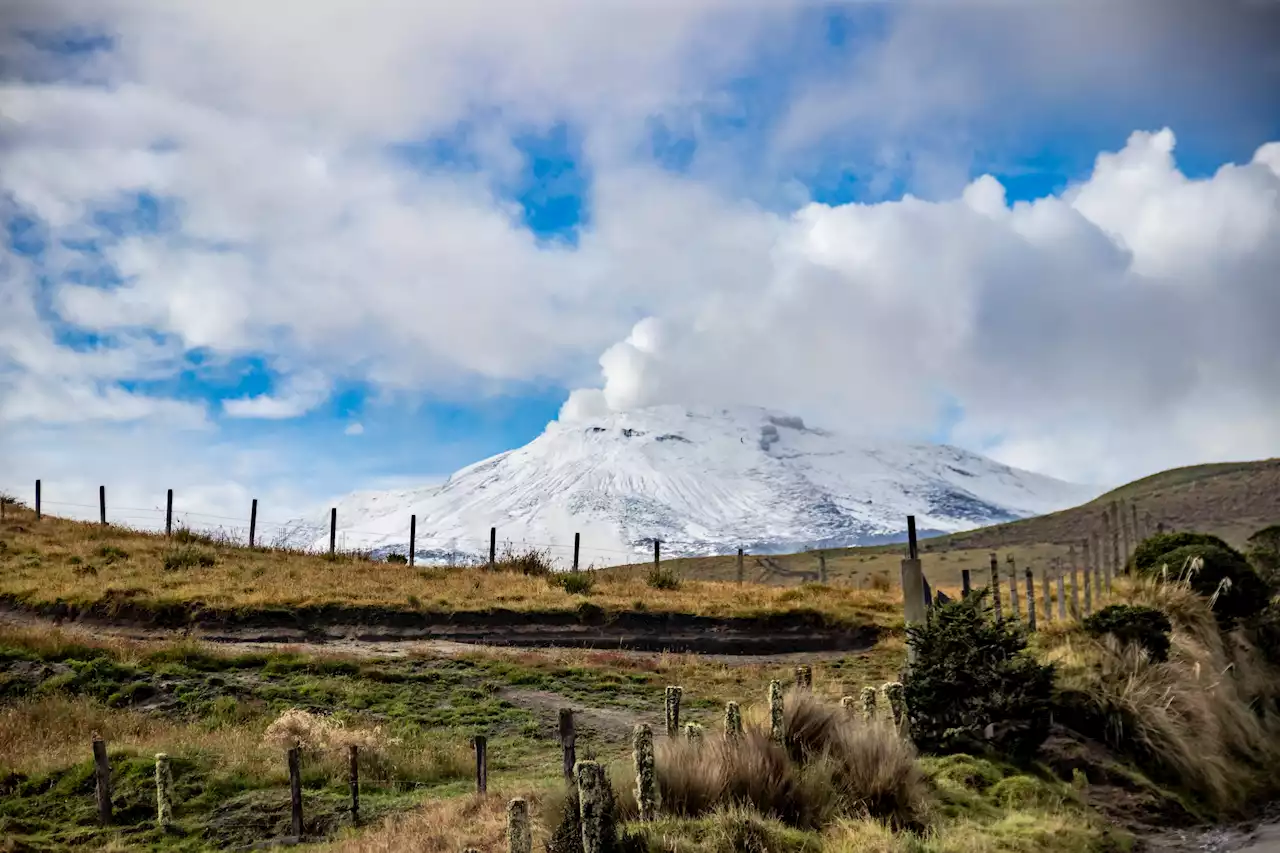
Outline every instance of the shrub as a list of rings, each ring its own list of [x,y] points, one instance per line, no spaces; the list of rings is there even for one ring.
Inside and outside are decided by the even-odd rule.
[[[677,575],[673,571],[659,568],[653,568],[648,573],[646,580],[649,587],[660,590],[675,590],[680,588],[680,581]]]
[[[1188,531],[1157,534],[1144,539],[1136,546],[1126,565],[1126,572],[1148,574],[1153,569],[1158,572],[1163,555],[1180,548],[1191,545],[1204,545],[1225,548],[1230,547],[1226,542],[1214,535]]]
[[[1254,533],[1247,541],[1247,557],[1265,583],[1273,590],[1280,588],[1280,524],[1267,527]]]
[[[1053,665],[1041,665],[1026,650],[1026,637],[1014,622],[988,620],[983,605],[985,590],[975,595],[934,608],[927,624],[908,628],[908,640],[917,656],[903,683],[912,738],[923,751],[943,754],[981,750],[986,745],[1018,760],[1032,757],[1048,734],[1054,673]]]
[[[1162,662],[1168,659],[1171,625],[1167,616],[1157,609],[1138,605],[1117,604],[1109,606],[1085,619],[1083,625],[1086,632],[1097,638],[1109,633],[1122,643],[1133,644],[1145,649],[1153,661]]]
[[[408,565],[408,556],[396,553],[388,553],[385,557],[386,562],[391,564]]]
[[[595,578],[588,572],[573,571],[557,573],[549,578],[550,583],[563,589],[570,594],[579,594],[586,595],[590,594],[594,586]]]
[[[554,573],[554,568],[551,562],[547,551],[541,551],[534,548],[530,548],[520,553],[509,549],[496,561],[495,570],[510,572],[527,576],[548,577]]]
[[[1143,570],[1146,575],[1159,577],[1166,574],[1171,577],[1183,578],[1196,593],[1212,600],[1214,613],[1220,625],[1225,629],[1233,627],[1238,620],[1256,614],[1266,606],[1268,596],[1265,585],[1243,555],[1228,546],[1193,544],[1180,547],[1160,555],[1158,563]]]

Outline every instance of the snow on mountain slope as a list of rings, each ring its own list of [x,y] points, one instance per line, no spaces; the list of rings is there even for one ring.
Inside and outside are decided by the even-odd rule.
[[[800,419],[758,408],[703,409],[663,406],[572,422],[554,422],[531,443],[468,466],[437,487],[350,495],[338,505],[339,532],[343,547],[406,552],[410,514],[417,514],[417,552],[419,560],[472,559],[487,554],[489,529],[496,526],[500,545],[546,547],[561,563],[569,560],[576,531],[582,535],[582,565],[634,562],[651,554],[655,536],[667,556],[733,553],[739,546],[758,554],[893,541],[903,535],[906,515],[914,514],[921,531],[957,531],[1074,506],[1101,492],[1007,466],[950,446],[855,439],[805,425]],[[327,532],[314,545],[327,548]]]

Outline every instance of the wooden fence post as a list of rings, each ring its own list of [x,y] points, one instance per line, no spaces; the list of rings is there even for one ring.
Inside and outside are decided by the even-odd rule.
[[[167,489],[166,512],[166,522],[165,527],[166,537],[171,536],[172,532],[173,498],[173,488]]]
[[[1042,573],[1041,577],[1043,590],[1044,606],[1044,617],[1046,622],[1053,621],[1052,608],[1052,597],[1049,580],[1049,574],[1048,569],[1042,569]]]
[[[575,531],[574,538],[573,557],[572,570],[576,573],[579,569],[580,541],[580,533]]]
[[[1130,503],[1130,507],[1132,515],[1132,527],[1134,538],[1133,545],[1135,550],[1143,538],[1139,526],[1139,513],[1136,503]]]
[[[1109,592],[1112,584],[1111,579],[1114,574],[1118,574],[1122,572],[1124,568],[1124,564],[1120,554],[1120,541],[1118,528],[1118,524],[1112,523],[1110,532],[1112,557],[1111,566],[1108,567],[1108,573],[1106,579],[1107,592]],[[1113,501],[1112,508],[1113,515],[1115,515],[1115,506]]]
[[[990,558],[991,586],[992,592],[992,604],[995,617],[997,621],[1001,621],[1003,617],[1000,598],[1000,582],[997,553],[991,551]]]
[[[736,570],[736,581],[740,586],[744,581],[744,549],[739,547],[737,551]]]
[[[1028,626],[1029,630],[1033,632],[1037,630],[1036,609],[1033,574],[1032,569],[1028,567],[1025,571],[1026,592],[1027,598]]]
[[[99,491],[100,513],[100,522],[103,526],[107,524],[106,511],[106,496],[105,485],[101,485]]]
[[[916,534],[915,516],[908,516],[908,557],[901,562],[901,574],[903,594],[904,621],[907,627],[922,624],[926,619],[926,604],[924,600],[923,587],[924,581],[921,563],[918,557],[918,546]],[[908,666],[915,661],[915,651],[912,643],[908,642]]]
[[[971,578],[971,573],[970,569],[962,569],[962,598],[966,598],[972,593]]]
[[[1011,616],[1014,621],[1020,621],[1020,602],[1017,581],[1016,565],[1012,554],[1008,554],[1006,558],[1010,573],[1009,577],[1010,593],[1010,604]]]
[[[491,527],[490,531],[489,554],[489,567],[491,571],[496,568],[496,527]]]
[[[416,556],[416,514],[411,514],[410,523],[409,545],[408,549],[407,562],[410,567],[415,566]]]
[[[112,820],[112,813],[110,767],[107,752],[107,746],[104,740],[95,733],[92,742],[92,747],[94,762],[96,803],[98,812],[99,821],[102,826],[109,826]]]
[[[255,546],[255,539],[258,503],[256,498],[252,500],[251,509],[251,514],[249,532],[249,547],[252,548]]]
[[[41,480],[37,479],[35,482],[35,505],[34,503],[36,521],[41,519]]]
[[[1121,536],[1121,557],[1122,561],[1127,562],[1129,554],[1130,533],[1129,532],[1128,514],[1125,509],[1125,504],[1122,502],[1118,504],[1117,511]]]
[[[1092,613],[1092,593],[1091,572],[1086,564],[1083,574],[1083,593],[1084,607],[1083,613],[1086,618]]]
[[[568,708],[560,708],[559,713],[559,734],[563,755],[563,775],[568,780],[572,780],[576,761],[576,735],[573,711]]]
[[[301,751],[299,747],[290,748],[287,754],[291,803],[291,829],[294,837],[301,839],[303,832],[303,812],[302,789],[300,767],[300,755]]]
[[[827,570],[825,552],[819,551],[819,566],[818,579],[820,584],[827,584]]]
[[[349,747],[349,780],[352,820],[353,824],[359,824],[359,777],[358,746],[352,743]]]
[[[1054,558],[1056,589],[1058,597],[1057,609],[1059,621],[1065,621],[1066,617],[1066,599],[1064,575],[1061,566],[1061,562],[1060,558]]]
[[[1068,559],[1070,564],[1072,618],[1078,620],[1081,618],[1080,599],[1080,593],[1078,575],[1078,567],[1075,553],[1074,544],[1069,549]]]
[[[331,508],[330,522],[329,555],[334,556],[336,552],[336,533],[337,511],[336,507]]]
[[[482,795],[487,794],[487,738],[483,735],[476,735],[474,739],[477,792]]]
[[[660,570],[660,540],[655,537],[653,541],[653,547],[654,571],[656,575]]]

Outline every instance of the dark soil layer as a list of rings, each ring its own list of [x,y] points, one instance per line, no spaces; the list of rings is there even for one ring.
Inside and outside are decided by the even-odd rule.
[[[369,642],[389,640],[442,640],[498,646],[533,647],[618,648],[655,652],[688,652],[708,654],[772,654],[802,652],[855,652],[873,647],[882,632],[876,626],[832,624],[820,612],[796,611],[753,618],[741,617],[717,618],[675,613],[635,612],[610,613],[588,604],[572,612],[531,612],[497,609],[479,612],[443,613],[341,605],[306,606],[294,609],[238,610],[207,608],[200,602],[161,604],[135,601],[125,594],[84,606],[60,602],[34,604],[8,596],[0,596],[0,608],[53,620],[143,628],[184,630],[210,641],[300,642],[351,639]]]

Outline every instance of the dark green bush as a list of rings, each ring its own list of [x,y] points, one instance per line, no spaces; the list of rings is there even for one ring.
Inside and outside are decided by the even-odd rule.
[[[408,561],[407,555],[397,554],[399,553],[387,553],[385,559],[386,563],[394,564],[407,565]]]
[[[1161,555],[1158,562],[1143,571],[1147,575],[1159,577],[1167,565],[1167,574],[1170,580],[1188,574],[1190,562],[1197,557],[1203,561],[1202,568],[1189,574],[1190,587],[1198,594],[1208,598],[1217,596],[1212,608],[1222,629],[1230,629],[1241,619],[1245,619],[1259,612],[1267,605],[1268,597],[1266,586],[1243,555],[1228,546],[1202,545],[1182,546]]]
[[[1272,525],[1256,532],[1247,541],[1247,557],[1265,583],[1273,590],[1280,588],[1280,525]]]
[[[1026,637],[1016,622],[991,620],[985,611],[986,591],[934,608],[927,625],[908,628],[908,640],[917,657],[903,681],[912,738],[922,751],[938,754],[991,750],[1022,761],[1034,755],[1049,732],[1054,670],[1052,665],[1042,665],[1026,650]]]
[[[1187,531],[1187,532],[1162,533],[1148,537],[1138,544],[1128,561],[1126,568],[1131,573],[1150,574],[1153,569],[1158,573],[1164,555],[1177,549],[1192,545],[1203,545],[1229,549],[1229,545],[1217,536]],[[1177,568],[1171,565],[1169,570],[1176,572]]]
[[[576,594],[589,595],[594,587],[595,578],[588,572],[573,571],[557,573],[550,578],[551,583],[562,588],[569,594]]]
[[[1084,629],[1096,638],[1110,633],[1123,643],[1138,645],[1145,649],[1152,660],[1164,662],[1168,659],[1171,625],[1166,615],[1158,609],[1137,605],[1110,605],[1082,621]]]

